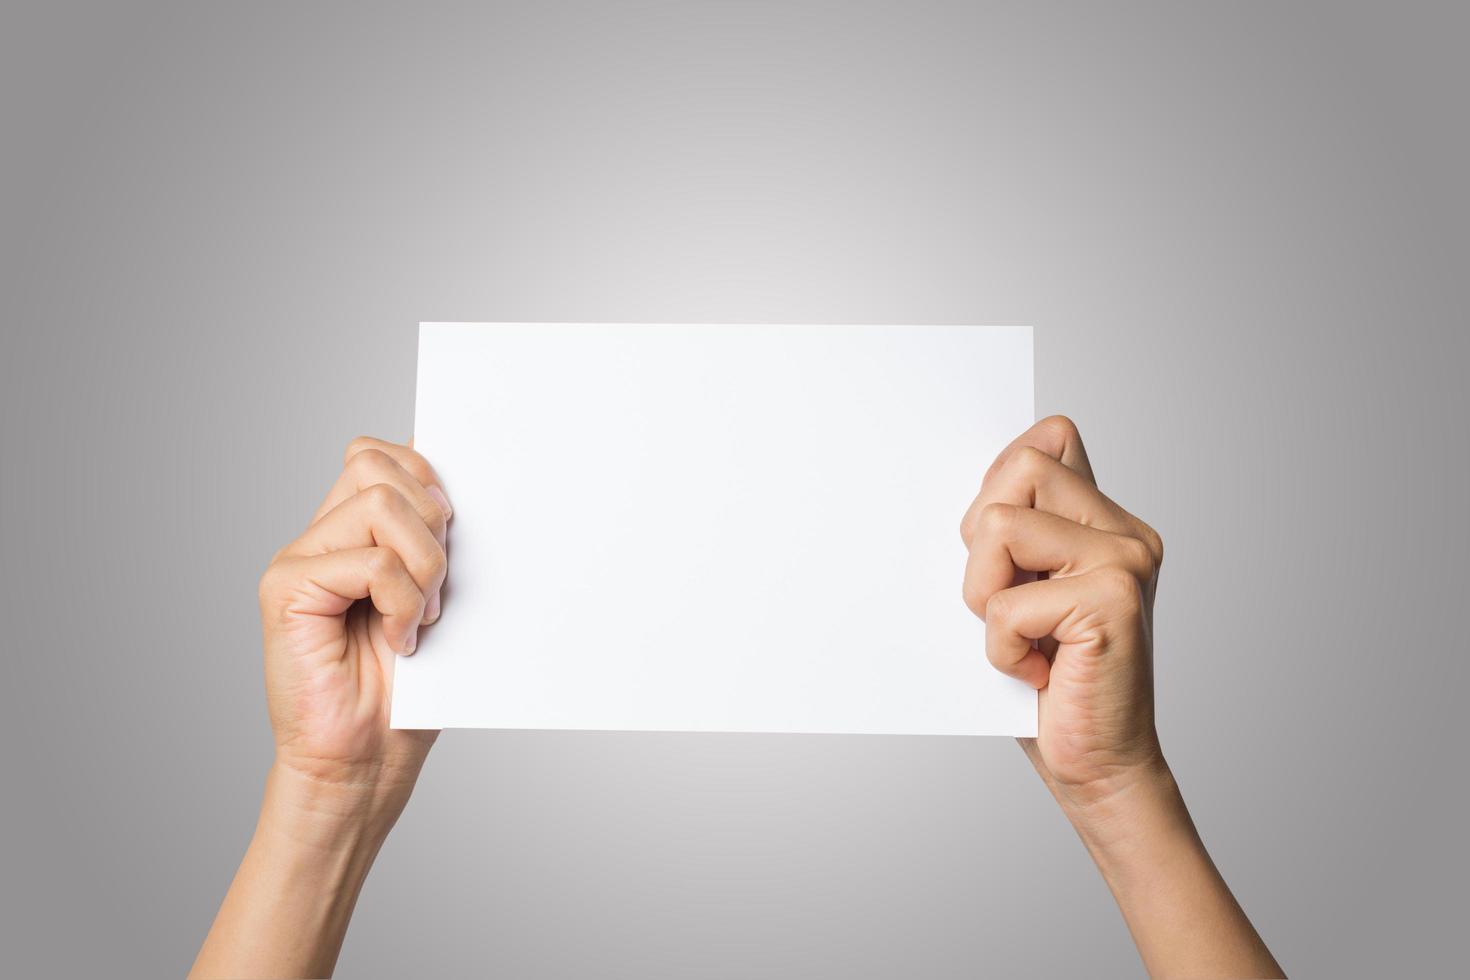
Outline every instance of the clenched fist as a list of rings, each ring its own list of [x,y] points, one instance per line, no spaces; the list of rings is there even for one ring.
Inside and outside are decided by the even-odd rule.
[[[1162,548],[1158,534],[1098,491],[1076,427],[1051,417],[1018,438],[993,463],[960,529],[969,553],[964,580],[964,599],[987,624],[987,653],[995,667],[1039,689],[1039,736],[1022,744],[1090,852],[1117,901],[1150,974],[1164,976],[1281,976],[1281,972],[1204,848],[1159,746],[1153,717],[1151,612]],[[260,584],[269,707],[277,748],[255,834],[193,968],[194,976],[330,976],[364,879],[411,790],[436,733],[388,729],[394,658],[413,652],[419,627],[438,618],[446,566],[445,531],[451,509],[432,467],[410,447],[360,438],[349,445],[344,472],[304,534],[276,555]]]
[[[1153,721],[1151,610],[1163,548],[1158,533],[1098,491],[1078,430],[1068,419],[1053,416],[1036,424],[1004,450],[989,468],[980,492],[963,519],[960,533],[969,550],[963,590],[967,605],[986,622],[987,654],[994,667],[1039,689],[1039,736],[1021,743],[1045,781],[1063,804],[1089,805],[1126,787],[1139,775],[1150,775],[1164,765]]]
[[[414,652],[419,627],[436,621],[441,610],[440,591],[446,572],[445,530],[452,510],[435,472],[425,459],[409,447],[363,437],[348,444],[343,472],[303,534],[277,553],[259,583],[268,706],[276,741],[277,764],[317,780],[379,790],[405,800],[437,732],[392,730],[387,727],[394,658]]]

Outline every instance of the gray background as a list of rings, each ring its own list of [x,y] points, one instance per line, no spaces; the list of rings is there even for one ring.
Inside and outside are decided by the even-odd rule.
[[[1161,529],[1170,547],[1158,605],[1158,692],[1164,744],[1217,861],[1285,966],[1303,975],[1429,974],[1455,968],[1463,938],[1466,465],[1467,79],[1463,5],[1081,5],[534,3],[378,10],[310,4],[7,6],[0,27],[3,194],[3,739],[0,954],[10,975],[170,975],[185,971],[249,836],[271,747],[261,693],[254,582],[269,556],[311,514],[353,434],[410,435],[416,322],[421,319],[1025,322],[1037,326],[1038,409],[1079,419],[1105,490]],[[1104,886],[1019,751],[1007,740],[450,732],[440,743],[363,896],[338,972],[359,977],[495,974],[509,977],[1131,975],[1141,970]]]

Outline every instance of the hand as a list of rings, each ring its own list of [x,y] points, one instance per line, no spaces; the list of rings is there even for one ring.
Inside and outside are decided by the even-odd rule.
[[[305,532],[276,555],[260,581],[267,701],[277,746],[256,831],[191,971],[192,976],[330,976],[360,891],[380,847],[405,804],[437,732],[388,728],[394,658],[414,652],[419,627],[438,619],[446,567],[445,536],[451,509],[433,468],[412,448],[363,437],[349,444],[343,472]]]
[[[344,470],[304,533],[276,554],[260,583],[267,697],[276,743],[277,766],[315,781],[360,789],[380,797],[392,819],[405,801],[437,732],[389,729],[388,724],[394,657],[414,653],[419,627],[436,621],[441,609],[440,591],[446,572],[445,533],[451,509],[434,469],[411,447],[360,437],[347,446]]]
[[[962,520],[961,533],[969,552],[963,590],[966,603],[986,622],[987,654],[994,667],[1038,689],[1039,737],[1020,740],[1026,753],[1081,837],[1110,887],[1150,973],[1159,976],[1282,976],[1281,970],[1238,904],[1204,848],[1161,751],[1154,721],[1152,670],[1152,608],[1163,551],[1160,535],[1098,491],[1078,429],[1066,418],[1052,417],[1038,423],[1003,450],[987,472],[980,493]]]
[[[1164,765],[1154,725],[1151,634],[1152,605],[1164,549],[1159,534],[1098,491],[1079,433],[1070,420],[1056,416],[1039,422],[1002,451],[987,472],[980,492],[961,522],[961,535],[969,550],[963,590],[966,604],[987,623],[987,654],[994,667],[1039,689],[1039,735],[1021,742],[1042,778],[1064,806],[1086,806],[1126,789],[1137,777],[1155,775]]]

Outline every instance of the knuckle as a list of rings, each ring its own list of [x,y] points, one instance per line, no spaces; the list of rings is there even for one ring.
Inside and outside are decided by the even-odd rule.
[[[358,473],[381,470],[385,464],[391,462],[391,457],[379,449],[369,446],[351,455],[346,462],[346,468]]]
[[[403,465],[417,481],[426,485],[435,481],[434,471],[425,458],[416,451],[406,447],[403,451],[405,457]]]
[[[1055,459],[1040,449],[1029,445],[1016,448],[1008,462],[1008,470],[1016,477],[1023,480],[1033,480],[1040,475],[1049,464],[1055,463]]]
[[[420,589],[405,587],[402,592],[400,602],[410,607],[410,613],[414,619],[421,619],[427,605],[427,598]]]
[[[1144,542],[1151,552],[1153,564],[1155,571],[1162,565],[1164,556],[1164,542],[1162,537],[1154,528],[1145,524],[1142,529],[1144,536]]]
[[[434,547],[429,551],[424,560],[424,570],[429,578],[436,579],[443,575],[447,568],[447,552],[436,541]]]
[[[993,502],[986,505],[981,511],[979,521],[979,529],[987,536],[1002,537],[1013,526],[1017,519],[1019,508],[1014,505],[1000,502]]]
[[[351,459],[362,452],[374,447],[380,441],[371,436],[360,435],[348,441],[344,454],[344,462]]]
[[[1049,416],[1038,423],[1038,427],[1048,431],[1061,439],[1064,443],[1080,439],[1080,431],[1072,419],[1064,415],[1057,414]]]
[[[373,579],[379,579],[390,575],[402,569],[402,563],[397,554],[391,549],[381,545],[368,549],[364,559],[368,573]]]
[[[377,513],[386,515],[397,512],[404,502],[401,494],[397,489],[386,483],[377,483],[366,487],[359,491],[359,497],[365,501],[367,505]]]
[[[442,539],[447,529],[447,520],[443,511],[438,505],[431,500],[426,514],[420,515],[435,537]]]
[[[987,625],[1003,625],[1009,622],[1015,610],[1014,598],[1006,589],[992,594],[985,603],[985,618]]]
[[[970,509],[963,515],[959,524],[959,531],[962,541],[968,544],[974,536],[977,520],[974,509]]]
[[[279,605],[291,591],[296,578],[288,562],[282,559],[279,552],[262,572],[257,587],[258,600],[262,607]]]
[[[1097,570],[1097,579],[1098,599],[1111,610],[1129,611],[1142,606],[1142,594],[1140,584],[1135,576],[1121,567],[1112,566]]]
[[[962,584],[962,597],[967,607],[975,615],[983,619],[987,618],[987,599],[989,598],[971,576],[967,576]]]
[[[420,470],[429,470],[429,461],[424,459],[422,454],[410,445],[394,445],[394,449],[403,462],[403,464],[416,473]]]
[[[259,579],[257,592],[259,600],[263,604],[270,602],[280,592],[281,576],[280,565],[278,561],[273,560],[265,569]]]
[[[1149,580],[1156,571],[1154,552],[1147,542],[1137,537],[1122,537],[1119,542],[1125,568],[1138,579]]]

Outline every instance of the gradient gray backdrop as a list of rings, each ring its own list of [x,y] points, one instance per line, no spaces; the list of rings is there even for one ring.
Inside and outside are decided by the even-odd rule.
[[[1467,150],[1464,6],[1237,4],[633,3],[525,3],[395,10],[317,4],[7,5],[0,26],[3,194],[3,782],[0,786],[0,955],[7,975],[178,975],[187,968],[250,834],[271,746],[261,689],[254,583],[273,550],[300,530],[356,433],[409,436],[419,319],[1022,322],[1036,325],[1038,409],[1079,419],[1104,489],[1161,529],[1170,547],[1157,608],[1158,702],[1164,743],[1214,857],[1287,969],[1318,976],[1446,973],[1460,966],[1465,924],[1466,466]],[[666,977],[1133,976],[1141,969],[1104,885],[1016,746],[1003,739],[447,733],[364,892],[338,971],[345,976]]]

